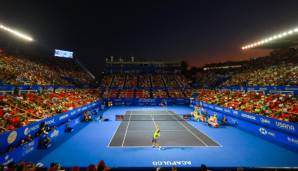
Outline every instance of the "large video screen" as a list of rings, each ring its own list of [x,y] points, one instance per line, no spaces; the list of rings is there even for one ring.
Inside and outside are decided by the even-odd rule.
[[[69,51],[59,50],[60,49],[55,49],[55,57],[71,58],[73,58],[73,52]]]

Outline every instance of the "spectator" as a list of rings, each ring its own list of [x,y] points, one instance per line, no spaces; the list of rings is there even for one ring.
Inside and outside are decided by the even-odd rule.
[[[97,166],[97,171],[106,171],[111,170],[108,166],[107,167],[104,161],[105,160],[100,160],[100,161]]]

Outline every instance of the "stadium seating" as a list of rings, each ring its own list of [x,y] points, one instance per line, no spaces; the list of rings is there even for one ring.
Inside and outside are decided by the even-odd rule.
[[[173,97],[185,98],[184,90],[183,88],[190,90],[190,86],[188,84],[189,81],[181,74],[163,74],[165,75],[157,74],[134,74],[136,75],[128,74],[110,74],[104,76],[102,82],[102,87],[106,87],[104,91],[103,96],[107,98],[152,98],[164,98]],[[190,97],[191,91],[187,93]],[[163,88],[170,88],[168,90]]]
[[[285,121],[298,123],[298,102],[295,96],[291,94],[267,94],[260,92],[244,92],[224,90],[214,90],[202,89],[197,92],[199,93],[198,100],[204,102],[221,106],[232,109],[237,110],[253,113]]]
[[[296,49],[291,48],[291,49],[273,51],[270,56],[261,57],[257,58],[252,58],[248,60],[232,62],[215,63],[206,65],[200,69],[200,70],[196,75],[196,82],[199,83],[200,87],[204,87],[233,86],[283,86],[298,85],[298,53]]]
[[[138,77],[135,75],[128,74],[126,78],[127,78],[125,83],[125,87],[132,88],[132,87],[136,87],[137,85],[137,83]]]
[[[0,77],[2,84],[21,85],[73,85],[77,83],[84,84],[90,84],[93,80],[88,74],[81,70],[81,68],[72,60],[56,58],[52,57],[53,58],[38,58],[20,57],[4,55],[0,55],[0,72],[6,74],[1,74]]]
[[[55,115],[87,104],[93,102],[97,101],[99,98],[99,94],[98,90],[94,89],[79,89],[65,90],[61,89],[54,92],[50,91],[45,91],[41,93],[28,93],[17,95],[10,94],[0,95],[0,131],[3,132],[16,129],[17,128],[45,118],[47,118]]]
[[[237,74],[233,75],[230,79],[223,83],[224,86],[231,86],[235,85],[246,86],[281,86],[298,85],[298,64],[295,65],[291,63],[287,64],[285,64],[270,66],[265,68],[259,69],[248,69],[247,71]]]

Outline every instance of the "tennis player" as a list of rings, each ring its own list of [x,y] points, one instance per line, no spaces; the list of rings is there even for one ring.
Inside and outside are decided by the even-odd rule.
[[[152,144],[153,148],[155,147],[159,147],[157,148],[161,149],[160,144],[159,145],[158,140],[160,136],[160,129],[158,126],[155,131],[153,137],[152,142],[153,146]]]

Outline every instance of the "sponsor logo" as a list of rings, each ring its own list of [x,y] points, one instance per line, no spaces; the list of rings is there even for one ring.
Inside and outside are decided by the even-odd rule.
[[[68,117],[68,114],[66,114],[61,116],[60,115],[59,120],[60,120],[64,119]]]
[[[215,107],[216,110],[223,111],[223,108],[217,107]]]
[[[53,138],[58,136],[59,135],[59,131],[58,130],[54,130],[51,135],[50,137]]]
[[[238,121],[232,118],[229,118],[231,123],[236,124],[238,123]]]
[[[286,87],[285,90],[298,90],[298,88],[294,88]]]
[[[75,115],[76,113],[76,111],[72,111],[71,114],[71,115]]]
[[[46,121],[45,124],[50,125],[55,123],[55,120],[53,119]]]
[[[238,115],[238,111],[233,111],[234,116],[235,115]]]
[[[24,156],[33,151],[34,149],[35,142],[33,141],[29,143],[25,145],[24,144],[22,156]]]
[[[293,131],[295,131],[295,127],[292,125],[285,123],[277,121],[275,123],[277,127],[288,130]]]
[[[24,133],[24,135],[28,135],[29,133],[29,128],[27,128],[29,127],[25,128]]]
[[[15,131],[13,131],[8,135],[7,140],[8,144],[10,144],[14,142],[15,142],[15,141],[17,137],[17,132]]]
[[[28,154],[34,150],[34,147],[29,147],[27,148],[23,151],[22,156],[24,156]]]
[[[268,135],[274,137],[275,137],[275,133],[272,132],[267,130],[268,129],[263,128],[259,128],[259,130],[260,134],[264,135]]]
[[[230,110],[228,109],[224,109],[224,112],[229,113],[230,113]]]
[[[287,137],[287,140],[292,143],[297,144],[298,144],[298,139],[291,137]]]
[[[270,120],[264,118],[260,118],[260,120],[262,123],[271,124]]]
[[[242,117],[253,120],[256,120],[256,117],[252,115],[245,114],[241,114]]]
[[[14,161],[15,160],[8,155],[7,155],[4,157],[5,161],[5,162],[1,164],[6,165]]]
[[[39,125],[35,125],[35,126],[28,128],[30,127],[25,128],[24,133],[24,135],[27,135],[31,132],[35,131],[39,129]]]
[[[264,135],[267,135],[267,130],[264,128],[259,128],[259,132]]]
[[[193,162],[189,161],[153,161],[152,164],[154,166],[191,166],[191,163]]]
[[[148,103],[153,102],[151,103],[155,102],[155,99],[139,99],[138,103],[139,102],[143,102]]]

